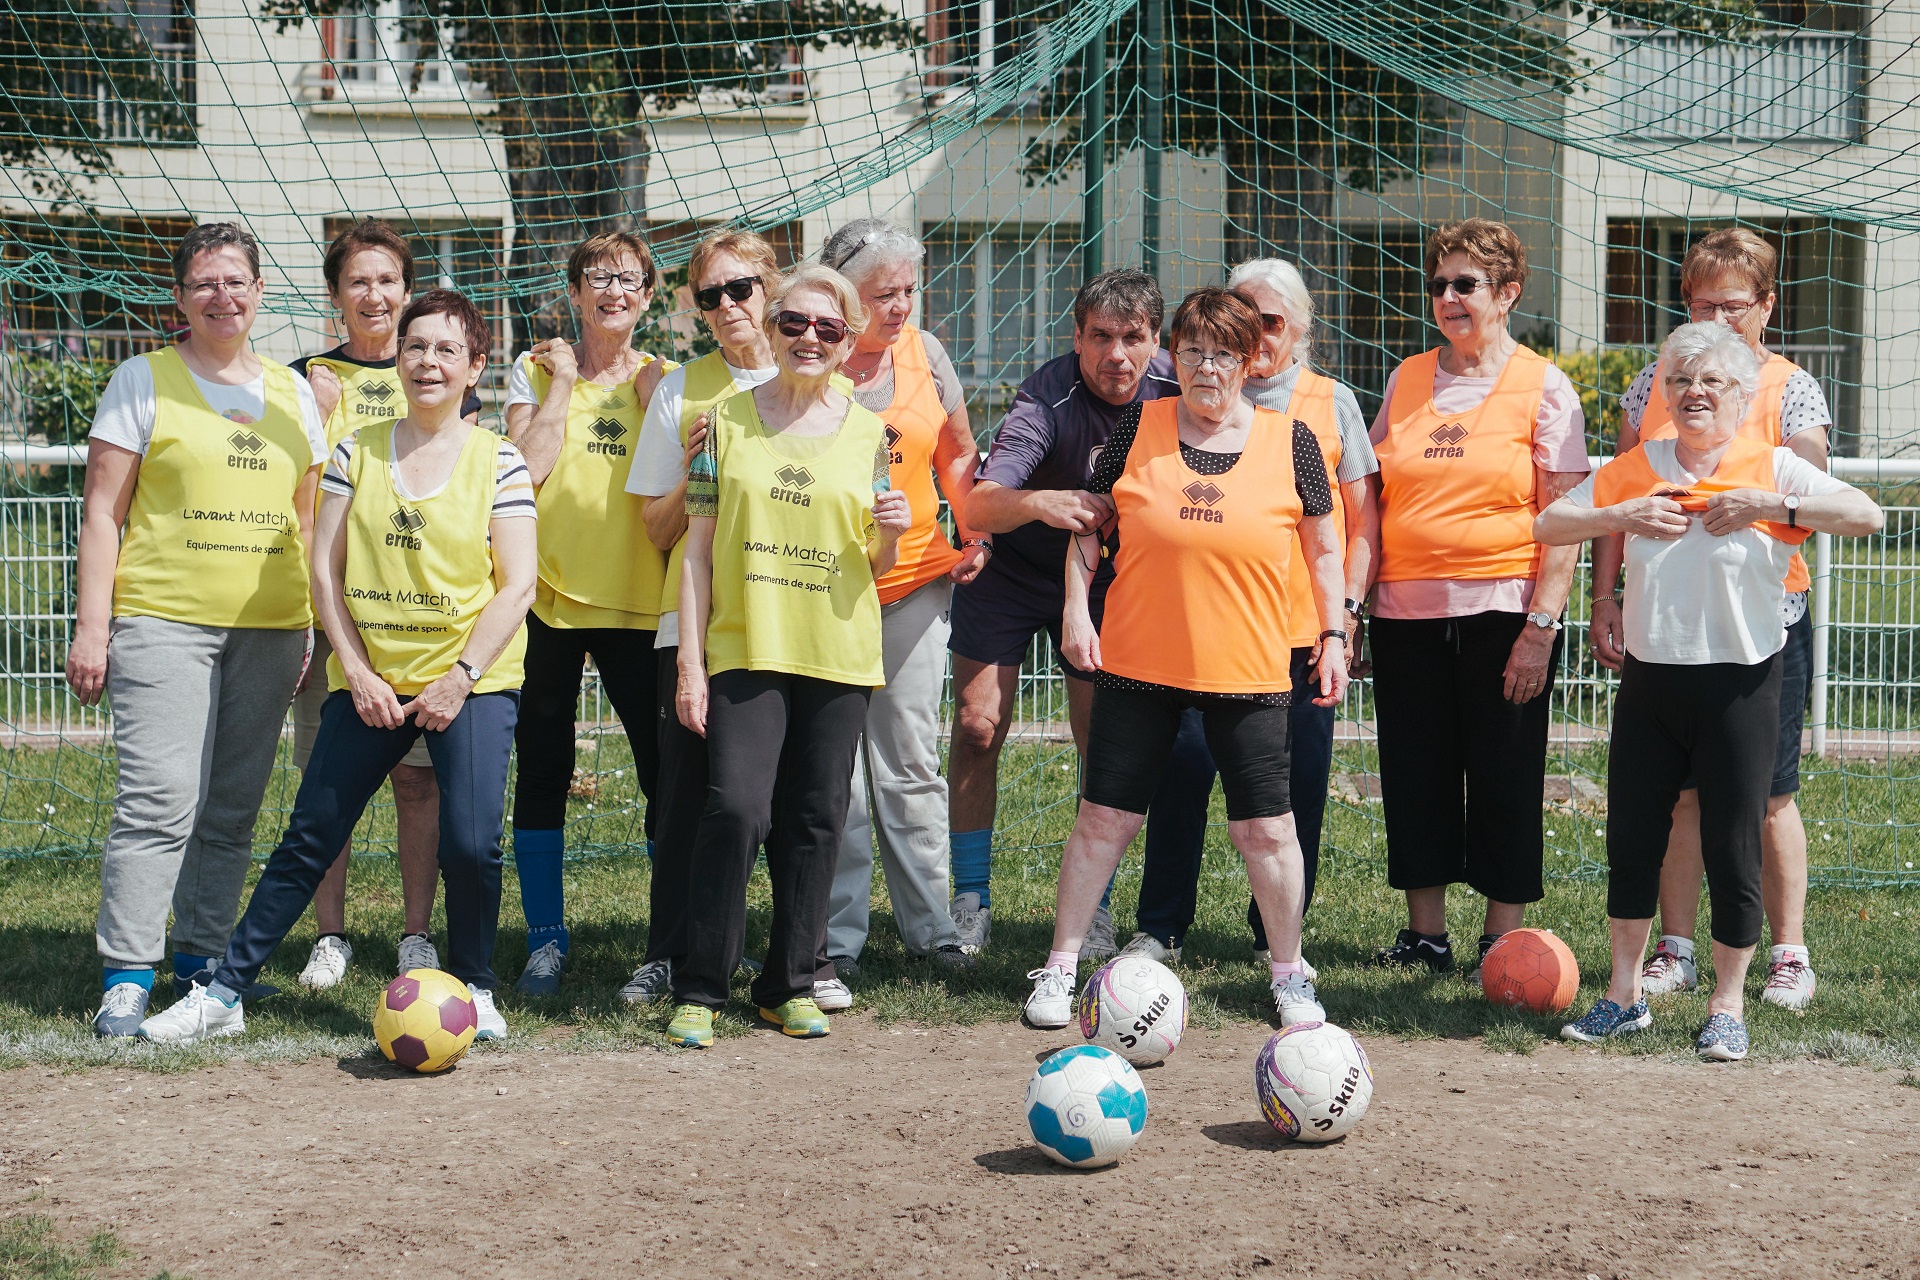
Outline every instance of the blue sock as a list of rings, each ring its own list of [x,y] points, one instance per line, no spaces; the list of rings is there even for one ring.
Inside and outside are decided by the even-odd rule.
[[[151,993],[155,978],[155,971],[152,967],[132,968],[118,968],[110,966],[103,966],[103,990],[121,983],[132,983]]]
[[[654,859],[655,853],[655,842],[651,839],[647,839],[645,847],[646,855],[650,862]]]
[[[978,893],[981,908],[990,908],[992,827],[968,832],[953,832],[950,836],[952,891],[955,896],[964,893]]]
[[[1117,868],[1110,878],[1099,902],[1099,909],[1110,909],[1110,901],[1114,883],[1117,878]]]
[[[173,978],[176,990],[183,992],[195,976],[216,966],[218,958],[195,955],[176,951],[172,958]]]
[[[514,852],[524,916],[528,926],[528,948],[530,953],[550,942],[558,942],[563,955],[569,948],[569,938],[564,923],[564,893],[562,879],[564,838],[562,829],[526,829],[515,827],[514,832]]]

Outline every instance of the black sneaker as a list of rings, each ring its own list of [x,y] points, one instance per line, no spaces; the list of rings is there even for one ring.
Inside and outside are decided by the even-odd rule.
[[[1463,976],[1468,985],[1477,988],[1482,986],[1482,970],[1487,955],[1491,948],[1499,939],[1501,935],[1493,934],[1481,934],[1478,943],[1478,954],[1472,969]]]
[[[1454,962],[1451,946],[1445,941],[1445,934],[1438,942],[1409,928],[1399,931],[1394,945],[1377,949],[1370,962],[1370,967],[1392,967],[1407,968],[1423,966],[1433,973],[1443,973],[1452,970]]]

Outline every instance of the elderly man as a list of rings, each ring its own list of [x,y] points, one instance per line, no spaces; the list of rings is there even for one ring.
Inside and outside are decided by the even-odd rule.
[[[1042,365],[1024,381],[982,467],[966,509],[972,527],[992,537],[992,554],[978,578],[955,589],[951,637],[955,710],[949,765],[949,804],[954,895],[951,910],[963,949],[977,955],[990,936],[990,865],[999,755],[1015,711],[1019,666],[1035,634],[1046,630],[1065,676],[1072,733],[1083,755],[1092,696],[1091,673],[1074,667],[1061,652],[1066,557],[1072,535],[1095,532],[1114,513],[1110,499],[1085,491],[1093,460],[1129,405],[1179,394],[1171,360],[1158,348],[1165,303],[1155,280],[1140,271],[1116,269],[1083,285],[1074,302],[1074,350]],[[1197,844],[1203,838],[1214,769],[1196,723],[1183,723],[1177,749],[1151,805],[1147,841]],[[1080,954],[1102,960],[1116,951],[1111,914],[1103,898]],[[1091,587],[1091,609],[1098,622],[1113,568],[1103,563]]]

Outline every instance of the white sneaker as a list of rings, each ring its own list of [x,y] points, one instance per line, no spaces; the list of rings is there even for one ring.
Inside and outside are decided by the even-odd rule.
[[[1314,984],[1305,974],[1292,974],[1271,983],[1271,992],[1283,1027],[1303,1022],[1325,1022],[1326,1016],[1323,1006],[1318,1002]]]
[[[336,935],[327,935],[318,939],[311,952],[309,959],[298,980],[302,985],[315,990],[330,989],[342,982],[352,959],[353,951],[346,939]]]
[[[1682,956],[1663,945],[1658,947],[1644,965],[1641,975],[1643,995],[1647,997],[1662,996],[1693,989],[1698,981],[1695,960]]]
[[[1271,973],[1271,953],[1270,948],[1254,949],[1253,955],[1256,964],[1261,970]],[[1317,984],[1318,976],[1317,970],[1302,954],[1301,961],[1304,967],[1304,973],[1309,983]]]
[[[1044,967],[1028,973],[1027,977],[1035,982],[1035,986],[1025,1005],[1025,1016],[1030,1025],[1043,1029],[1054,1029],[1068,1026],[1074,1019],[1074,998],[1076,975],[1059,969]]]
[[[1078,957],[1084,962],[1102,963],[1118,954],[1118,946],[1110,910],[1105,907],[1097,907],[1090,923]]]
[[[440,961],[436,949],[429,936],[424,934],[411,934],[403,937],[399,943],[398,954],[397,974],[403,975],[417,969],[440,969]]]
[[[497,1010],[493,991],[478,988],[472,984],[468,984],[468,989],[476,1007],[477,1025],[475,1036],[476,1041],[505,1040],[509,1035],[508,1028],[501,1014]]]
[[[978,893],[968,892],[955,895],[950,901],[950,914],[958,934],[957,943],[965,954],[977,956],[982,953],[988,944],[991,930],[991,909],[981,906]]]
[[[1137,931],[1119,953],[1120,956],[1143,956],[1166,966],[1180,963],[1182,948],[1169,948],[1152,935]]]
[[[1770,962],[1769,975],[1760,997],[1762,1001],[1791,1010],[1804,1009],[1810,1002],[1817,988],[1815,975],[1808,962],[1790,954]]]
[[[188,994],[163,1011],[146,1019],[139,1027],[137,1037],[154,1043],[173,1044],[191,1044],[214,1038],[240,1035],[245,1029],[243,1008],[239,1003],[229,1006],[212,994],[210,986],[197,984],[190,988]]]
[[[644,964],[635,970],[631,978],[619,991],[619,998],[629,1004],[648,1004],[670,994],[672,983],[671,962],[667,960],[656,960]]]
[[[812,996],[815,1004],[822,1012],[840,1012],[850,1009],[854,1002],[852,993],[845,983],[836,978],[831,980],[815,981],[812,986]]]

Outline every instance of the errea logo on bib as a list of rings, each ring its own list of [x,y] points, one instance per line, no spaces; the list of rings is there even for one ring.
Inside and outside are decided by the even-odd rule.
[[[227,442],[233,451],[228,456],[226,461],[229,468],[256,471],[268,470],[268,461],[258,456],[265,450],[266,442],[258,435],[250,431],[237,431],[230,435]]]
[[[1468,437],[1468,431],[1461,422],[1444,424],[1427,434],[1434,447],[1424,450],[1425,458],[1456,458],[1464,456],[1464,450],[1459,444]]]
[[[628,455],[628,448],[618,442],[626,433],[625,426],[613,418],[603,416],[594,418],[589,424],[587,430],[595,438],[586,444],[588,453],[623,457]]]
[[[814,478],[806,468],[788,464],[775,473],[781,485],[770,490],[770,498],[803,507],[811,507],[811,498],[802,491],[814,483]]]
[[[1224,491],[1210,481],[1201,480],[1190,483],[1180,491],[1189,503],[1180,508],[1179,519],[1213,523],[1224,523],[1224,514],[1215,509],[1225,496]]]
[[[888,450],[890,465],[900,465],[904,463],[904,456],[898,449],[898,445],[902,437],[902,433],[889,423],[885,429],[885,442]]]
[[[403,505],[397,507],[389,518],[394,531],[386,535],[386,546],[418,551],[423,548],[422,540],[416,535],[427,525],[424,516],[418,509],[409,509]]]
[[[389,403],[397,393],[392,385],[382,380],[363,384],[359,389],[361,398],[355,402],[354,411],[357,416],[381,418],[392,418],[397,416],[399,406]]]

